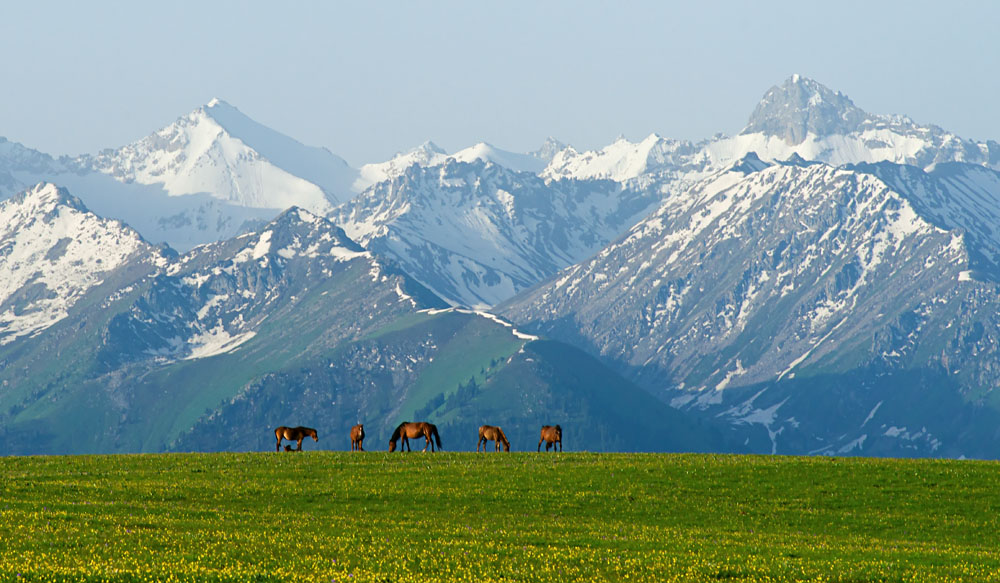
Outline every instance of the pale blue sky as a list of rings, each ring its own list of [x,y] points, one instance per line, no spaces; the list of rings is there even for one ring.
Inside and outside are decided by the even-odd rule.
[[[905,113],[921,123],[932,123],[973,139],[1000,139],[1000,40],[999,2],[798,2],[207,2],[43,2],[4,3],[0,22],[1,136],[56,155],[92,152],[138,140],[217,95],[256,120],[305,143],[329,148],[355,165],[382,160],[431,138],[450,152],[482,140],[513,151],[533,150],[549,134],[582,150],[606,145],[621,133],[633,140],[654,132],[670,137],[701,139],[719,132],[737,134],[764,91],[797,72],[849,95],[859,107],[875,113]]]

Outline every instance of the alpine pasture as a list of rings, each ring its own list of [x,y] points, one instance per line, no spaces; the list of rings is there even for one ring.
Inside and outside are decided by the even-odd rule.
[[[177,454],[0,458],[0,581],[58,581],[634,581],[1000,581],[1000,466],[996,462],[843,458],[700,455],[552,453],[410,453],[305,451],[301,453]]]

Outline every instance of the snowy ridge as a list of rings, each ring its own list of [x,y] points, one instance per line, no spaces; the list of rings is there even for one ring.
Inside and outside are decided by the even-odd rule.
[[[375,184],[400,176],[411,166],[415,164],[427,167],[438,166],[450,161],[469,162],[479,161],[492,163],[517,172],[529,172],[536,174],[543,170],[551,156],[555,155],[554,149],[564,147],[557,141],[550,137],[538,152],[529,154],[520,154],[502,150],[484,142],[479,143],[449,155],[434,143],[429,141],[413,149],[396,155],[389,161],[364,165],[360,170],[359,177],[355,182],[353,188],[359,192],[364,190]]]
[[[425,166],[435,166],[444,163],[448,158],[447,153],[431,141],[427,141],[419,146],[408,151],[398,154],[388,161],[384,162],[367,164],[361,167],[358,178],[353,187],[356,191],[360,192],[375,184],[400,175],[413,164],[419,164]]]
[[[853,169],[876,176],[906,196],[922,216],[934,223],[948,229],[961,229],[970,254],[970,270],[958,275],[961,281],[972,280],[974,273],[976,278],[1000,281],[1000,239],[995,232],[1000,223],[1000,172],[976,165],[949,163],[937,165],[930,171],[926,172],[914,167],[884,163],[855,165]]]
[[[430,315],[435,315],[443,313],[457,313],[475,315],[491,321],[510,329],[512,335],[519,339],[529,341],[535,341],[540,339],[540,337],[519,331],[512,323],[492,313],[479,310],[470,310],[452,307],[451,308],[419,310],[419,313],[426,313]]]
[[[154,262],[162,259],[137,233],[117,221],[100,218],[90,212],[76,199],[52,184],[40,183],[33,188],[0,204],[0,345],[7,344],[20,337],[36,334],[65,318],[73,305],[89,290],[101,284],[105,275],[141,255]]]
[[[655,173],[665,169],[689,165],[692,157],[696,152],[696,148],[688,142],[666,139],[653,133],[643,140],[633,143],[622,137],[610,145],[598,151],[578,152],[570,146],[555,154],[540,174],[545,178],[609,179],[621,182],[635,179],[645,174]]]
[[[519,154],[499,149],[485,142],[480,142],[470,147],[454,153],[449,157],[460,162],[470,162],[479,161],[490,162],[517,172],[528,172],[536,174],[542,171],[546,165],[544,161],[529,154]]]

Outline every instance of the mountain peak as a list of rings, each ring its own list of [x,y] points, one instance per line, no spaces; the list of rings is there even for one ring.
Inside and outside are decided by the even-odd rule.
[[[767,91],[751,116],[743,134],[762,133],[766,135],[781,138],[791,145],[801,144],[809,134],[820,136],[846,134],[856,130],[860,124],[869,118],[868,114],[859,108],[844,94],[836,92],[809,78],[794,74],[781,85],[773,87]]]
[[[49,182],[41,182],[13,197],[12,201],[16,203],[28,203],[34,208],[50,210],[58,206],[65,206],[83,212],[89,211],[80,199],[70,194],[66,189]]]
[[[566,149],[567,145],[551,136],[544,141],[539,149],[529,154],[548,163],[560,152]]]
[[[435,154],[446,154],[446,151],[431,140],[427,140],[419,146],[410,151],[413,152],[419,151],[424,152]]]

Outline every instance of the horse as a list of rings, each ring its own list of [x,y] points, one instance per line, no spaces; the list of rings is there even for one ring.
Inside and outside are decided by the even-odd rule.
[[[289,452],[293,452],[297,450],[293,449],[291,445],[287,444],[285,445],[284,446],[284,451]]]
[[[540,439],[538,446],[538,451],[540,452],[541,445],[544,440],[546,443],[546,452],[551,448],[554,450],[555,443],[560,447],[558,451],[562,451],[562,430],[560,425],[551,426],[546,425],[541,428]]]
[[[434,452],[434,442],[432,438],[436,441],[437,448],[441,449],[441,442],[436,425],[425,422],[402,422],[394,431],[390,439],[389,452],[395,452],[397,441],[402,438],[401,450],[404,445],[410,452],[409,439],[424,436],[426,440],[425,446],[422,451],[426,452],[428,444]]]
[[[352,427],[350,433],[352,451],[364,451],[362,445],[365,435],[363,424],[359,424]]]
[[[501,428],[497,426],[484,425],[479,428],[479,440],[477,443],[477,453],[481,445],[485,454],[486,451],[486,442],[492,439],[495,443],[495,451],[499,452],[502,443],[505,452],[510,452],[510,446],[509,442]]]
[[[295,427],[289,427],[281,426],[273,430],[277,441],[276,446],[276,451],[280,451],[282,438],[292,441],[297,441],[297,447],[296,451],[301,451],[302,447],[302,442],[305,437],[312,437],[314,441],[318,441],[318,435],[316,429],[301,426]]]

